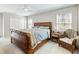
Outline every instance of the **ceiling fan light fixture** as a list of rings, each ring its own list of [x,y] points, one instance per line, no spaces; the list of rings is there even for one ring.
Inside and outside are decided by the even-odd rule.
[[[30,10],[28,8],[24,8],[24,12],[25,10],[26,12]]]

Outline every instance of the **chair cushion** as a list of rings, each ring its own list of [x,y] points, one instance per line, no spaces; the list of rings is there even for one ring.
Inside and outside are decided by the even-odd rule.
[[[60,38],[60,40],[69,44],[73,44],[72,43],[74,39],[70,39],[66,37],[64,38]]]

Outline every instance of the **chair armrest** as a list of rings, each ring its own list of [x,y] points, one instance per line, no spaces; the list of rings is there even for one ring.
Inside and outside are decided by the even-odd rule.
[[[60,38],[64,38],[67,37],[63,34],[64,35],[60,35]]]
[[[76,46],[77,39],[74,39],[72,43],[72,45]]]

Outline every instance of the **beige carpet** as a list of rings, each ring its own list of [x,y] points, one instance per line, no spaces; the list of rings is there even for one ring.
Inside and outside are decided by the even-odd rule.
[[[58,46],[58,44],[50,41],[47,43],[34,53],[37,54],[71,54],[69,51],[63,48]],[[24,52],[16,46],[15,45],[10,43],[10,38],[0,38],[0,53],[3,54],[24,54]]]
[[[24,52],[16,46],[15,45],[10,43],[10,38],[0,38],[0,50],[1,48],[0,52],[1,52],[0,54],[24,54]],[[2,49],[2,52],[1,51]]]
[[[71,54],[69,51],[63,48],[58,46],[58,44],[51,41],[50,41],[42,47],[37,51],[36,50],[35,54]]]

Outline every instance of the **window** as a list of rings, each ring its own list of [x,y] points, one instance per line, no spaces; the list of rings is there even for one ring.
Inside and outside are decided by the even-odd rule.
[[[70,13],[68,14],[59,14],[58,13],[56,22],[57,26],[57,29],[56,27],[57,31],[65,31],[67,29],[71,29],[72,27],[72,14]]]
[[[21,29],[26,29],[26,19],[22,19],[18,22],[20,23],[19,26]]]
[[[15,16],[17,17],[11,16],[10,19],[10,29],[26,29],[26,22],[27,22],[25,17],[21,17]]]

